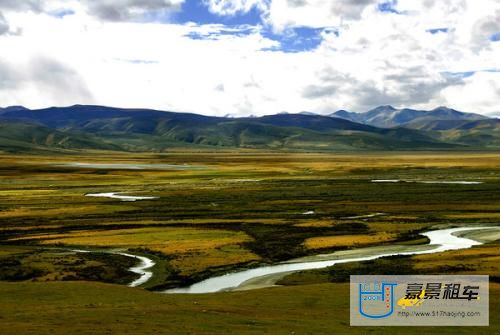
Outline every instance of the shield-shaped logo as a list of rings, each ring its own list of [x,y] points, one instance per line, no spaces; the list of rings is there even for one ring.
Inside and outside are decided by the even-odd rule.
[[[376,282],[372,283],[359,283],[359,310],[360,314],[367,318],[378,319],[390,316],[394,310],[394,287],[398,284],[394,283],[383,282],[379,283]]]

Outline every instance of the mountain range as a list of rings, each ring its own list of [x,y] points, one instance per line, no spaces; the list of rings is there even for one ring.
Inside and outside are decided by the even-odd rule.
[[[337,117],[378,127],[387,128],[395,127],[399,126],[413,128],[412,123],[420,123],[428,121],[435,121],[462,120],[466,121],[475,120],[483,120],[488,118],[482,115],[478,114],[460,112],[456,110],[444,107],[439,107],[430,111],[410,109],[409,108],[397,109],[389,105],[385,105],[373,109],[364,113],[357,113],[340,110],[330,115],[333,117]]]
[[[20,106],[0,108],[0,150],[10,152],[89,150],[145,151],[159,152],[174,148],[245,148],[314,151],[375,150],[417,150],[500,149],[500,121],[477,114],[465,113],[444,107],[440,107],[430,111],[407,109],[396,109],[391,106],[381,106],[365,113],[355,113],[341,110],[326,116],[305,112],[297,114],[283,113],[259,117],[218,117],[144,109],[130,109],[85,105],[76,105],[68,107],[55,107],[33,110]]]

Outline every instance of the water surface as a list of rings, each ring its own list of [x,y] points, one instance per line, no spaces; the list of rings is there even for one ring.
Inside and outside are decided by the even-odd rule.
[[[55,166],[64,167],[73,167],[78,168],[97,169],[120,170],[192,170],[203,169],[206,167],[193,165],[181,164],[177,165],[173,164],[155,164],[123,163],[93,163],[75,162],[66,163],[58,164]]]
[[[103,197],[115,199],[118,199],[122,201],[130,201],[147,200],[151,200],[158,199],[158,197],[146,196],[136,196],[122,195],[118,194],[123,192],[121,192],[111,192],[107,193],[93,193],[85,194],[85,196],[90,197]]]
[[[127,286],[131,287],[136,287],[141,285],[149,281],[153,275],[153,271],[147,271],[152,268],[155,264],[155,262],[147,257],[134,255],[125,253],[115,253],[117,254],[125,256],[139,260],[140,262],[139,264],[133,267],[129,268],[129,271],[140,275],[140,277],[132,282]]]
[[[107,251],[98,251],[99,253],[104,253],[116,255],[120,255],[135,259],[140,261],[140,263],[128,269],[128,270],[132,272],[140,275],[140,277],[127,285],[130,287],[136,287],[141,285],[145,283],[150,280],[154,273],[150,270],[156,263],[152,260],[146,257],[121,252]],[[73,252],[80,253],[92,253],[97,251],[94,251],[78,249],[72,249]]]
[[[433,184],[449,184],[470,185],[474,185],[483,184],[483,182],[479,181],[472,181],[450,180],[410,180],[390,179],[374,179],[370,181],[373,183],[412,183]]]
[[[430,242],[422,251],[422,246],[408,246],[407,251],[390,252],[375,254],[367,256],[320,261],[291,261],[284,263],[231,273],[207,279],[185,288],[177,288],[164,291],[164,293],[210,293],[228,290],[233,290],[256,278],[268,276],[273,274],[288,273],[304,270],[318,269],[332,266],[336,264],[371,260],[383,257],[399,255],[412,255],[436,253],[450,250],[465,249],[482,243],[463,237],[459,237],[453,234],[460,232],[482,229],[498,229],[499,227],[465,227],[459,228],[436,230],[423,233],[421,234],[429,238]],[[320,255],[324,257],[329,255]]]

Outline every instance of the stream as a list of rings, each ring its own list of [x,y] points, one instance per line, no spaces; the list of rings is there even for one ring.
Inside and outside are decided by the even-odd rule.
[[[423,245],[408,246],[406,250],[386,252],[381,251],[367,256],[353,256],[345,258],[322,260],[317,259],[331,257],[337,254],[321,255],[310,257],[314,260],[306,261],[302,259],[293,260],[281,263],[227,274],[210,278],[194,284],[188,287],[170,289],[162,292],[165,293],[211,293],[232,290],[259,288],[272,286],[277,281],[272,278],[273,275],[281,275],[278,279],[289,273],[304,270],[319,269],[329,267],[336,264],[372,260],[383,257],[401,255],[414,255],[436,253],[451,250],[465,249],[482,243],[468,238],[456,236],[456,233],[481,229],[498,229],[499,227],[464,227],[429,231],[421,234],[427,237],[430,241],[428,245]],[[254,285],[260,280],[265,284]]]
[[[147,200],[151,200],[158,199],[158,197],[144,196],[137,196],[121,195],[117,192],[110,192],[106,193],[91,193],[85,194],[85,196],[90,197],[103,197],[107,198],[118,199],[122,201],[130,201]]]
[[[150,280],[154,273],[150,270],[156,263],[152,260],[146,257],[121,252],[105,251],[99,251],[102,253],[117,255],[121,255],[126,257],[133,258],[140,261],[140,263],[128,269],[128,271],[135,273],[141,276],[127,285],[130,287],[136,287],[141,285],[145,283]],[[92,253],[97,251],[82,250],[80,249],[71,249],[71,251],[78,253]]]

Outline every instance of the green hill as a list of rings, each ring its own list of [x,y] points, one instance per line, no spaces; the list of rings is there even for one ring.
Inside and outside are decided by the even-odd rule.
[[[426,131],[402,128],[384,129],[335,117],[305,114],[281,114],[252,118],[230,118],[203,116],[195,114],[167,112],[143,109],[126,109],[98,106],[77,106],[31,110],[20,107],[4,109],[0,116],[0,122],[4,130],[0,138],[2,151],[91,149],[102,150],[145,151],[164,151],[174,147],[227,148],[244,148],[313,151],[376,150],[410,150],[443,149],[464,148],[462,143],[451,143],[445,138]]]
[[[58,151],[81,149],[114,150],[122,150],[118,146],[96,137],[89,134],[79,134],[72,132],[65,132],[56,130],[39,125],[25,122],[5,121],[0,121],[0,151],[17,153],[15,152],[49,151],[60,150]]]

